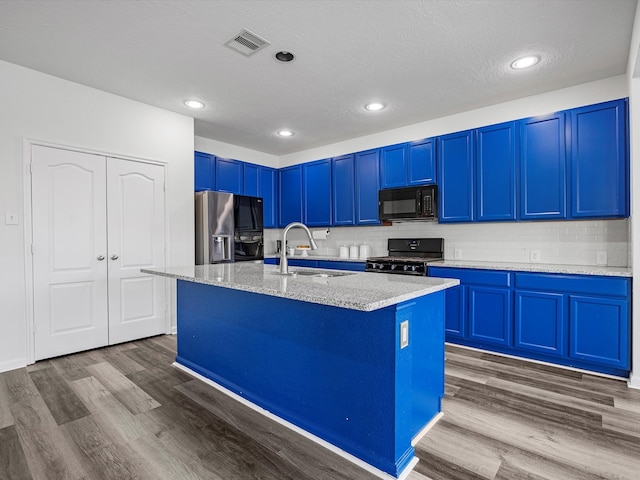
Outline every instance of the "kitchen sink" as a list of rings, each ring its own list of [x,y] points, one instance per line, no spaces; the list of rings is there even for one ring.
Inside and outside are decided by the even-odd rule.
[[[290,270],[289,273],[290,276],[305,276],[322,278],[326,278],[346,276],[354,274],[358,272],[351,272],[324,270]],[[278,271],[273,273],[280,274]]]

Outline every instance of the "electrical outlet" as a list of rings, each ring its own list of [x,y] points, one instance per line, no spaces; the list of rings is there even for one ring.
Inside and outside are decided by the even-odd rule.
[[[540,262],[540,251],[538,250],[533,250],[533,248],[530,252],[530,261],[533,262]]]
[[[454,258],[455,260],[459,260],[462,259],[462,250],[459,248],[455,248],[454,251]]]
[[[598,251],[596,255],[596,263],[599,265],[607,265],[607,252],[605,251]]]
[[[410,321],[406,320],[400,323],[400,349],[402,349],[408,346],[409,342],[409,322]]]
[[[19,224],[18,217],[18,213],[14,211],[8,211],[6,212],[5,213],[5,224],[8,225],[17,225]]]

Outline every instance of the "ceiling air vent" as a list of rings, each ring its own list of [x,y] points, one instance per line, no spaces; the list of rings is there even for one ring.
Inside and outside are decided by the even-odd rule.
[[[232,38],[232,39],[225,43],[225,45],[247,56],[250,56],[271,43],[269,42],[254,33],[247,30],[244,30]]]

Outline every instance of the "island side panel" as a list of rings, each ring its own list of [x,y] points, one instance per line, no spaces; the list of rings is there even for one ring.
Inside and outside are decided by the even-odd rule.
[[[412,459],[414,451],[410,444],[412,436],[412,396],[405,394],[411,391],[413,346],[400,350],[398,336],[400,316],[394,306],[370,312],[362,312],[178,280],[178,362],[317,436],[324,439],[381,470],[397,476]]]

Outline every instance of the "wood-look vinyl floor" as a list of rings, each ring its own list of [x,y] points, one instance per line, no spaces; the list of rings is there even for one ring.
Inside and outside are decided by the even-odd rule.
[[[175,356],[176,345],[174,336],[162,336],[44,361],[28,367],[0,374],[0,480],[17,479],[76,480],[112,479],[229,480],[273,479],[318,480],[368,480],[376,477],[305,438],[273,422],[171,366]],[[446,396],[443,403],[444,416],[415,448],[420,461],[407,480],[596,480],[640,479],[640,391],[629,390],[624,382],[448,346],[446,366]]]

